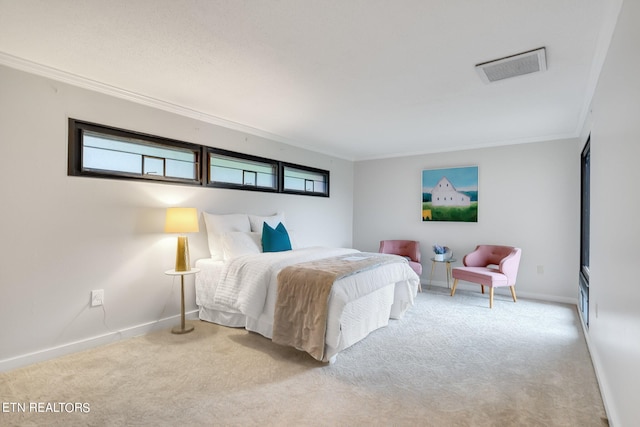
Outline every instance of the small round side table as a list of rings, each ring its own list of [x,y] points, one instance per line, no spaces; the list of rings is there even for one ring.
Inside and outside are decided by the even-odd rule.
[[[197,268],[192,268],[187,271],[176,271],[175,269],[166,271],[165,272],[166,275],[175,276],[179,275],[181,278],[181,322],[180,326],[176,326],[170,331],[175,334],[183,334],[188,333],[194,330],[194,326],[192,325],[186,326],[185,321],[185,309],[184,286],[184,276],[187,275],[196,274],[201,270]]]
[[[457,259],[455,258],[451,258],[443,260],[438,260],[433,257],[431,258],[430,258],[432,262],[432,266],[429,281],[429,286],[431,286],[431,283],[434,270],[436,263],[445,263],[447,280],[447,287],[450,288],[451,270],[451,263],[457,261]]]

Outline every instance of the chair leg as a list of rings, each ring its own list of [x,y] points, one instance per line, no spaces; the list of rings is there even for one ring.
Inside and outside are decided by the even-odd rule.
[[[517,302],[515,290],[515,286],[510,286],[510,288],[513,300],[515,301],[513,302]]]
[[[490,287],[490,309],[494,308],[493,307],[494,290],[494,288],[492,287]]]
[[[485,292],[484,285],[481,285],[481,293],[484,294]]]
[[[451,294],[449,295],[454,296],[456,289],[458,281],[457,277],[456,280],[455,278],[453,284],[451,292]]]

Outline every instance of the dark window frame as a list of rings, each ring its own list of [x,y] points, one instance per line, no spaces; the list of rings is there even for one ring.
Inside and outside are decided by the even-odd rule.
[[[587,141],[581,154],[581,239],[580,244],[581,248],[580,261],[580,267],[581,271],[586,277],[588,282],[589,277],[590,251],[590,165],[591,161],[590,144],[590,137]]]
[[[107,179],[146,181],[171,184],[178,184],[216,188],[254,191],[322,197],[330,197],[330,171],[322,169],[261,157],[213,147],[191,143],[89,122],[75,119],[68,118],[68,162],[67,175],[72,176],[78,176]],[[182,178],[151,174],[140,174],[111,170],[92,170],[83,168],[83,135],[85,131],[123,139],[138,140],[150,145],[162,148],[172,148],[191,151],[194,155],[195,173],[195,179]],[[210,157],[211,153],[236,159],[268,164],[272,165],[274,176],[274,187],[267,187],[249,184],[238,184],[210,181]],[[321,192],[311,191],[301,191],[286,189],[284,183],[284,168],[290,168],[321,175],[325,177],[325,191]]]
[[[581,153],[581,191],[580,204],[581,208],[580,229],[580,251],[579,286],[579,307],[585,327],[589,329],[589,284],[590,274],[589,270],[590,258],[590,216],[591,172],[591,164],[590,135]]]
[[[329,171],[321,169],[285,162],[280,162],[279,186],[282,193],[320,197],[330,197],[330,175]],[[306,191],[300,191],[285,188],[285,175],[284,168],[289,168],[321,175],[325,177],[325,186],[326,188],[324,192]]]
[[[201,165],[202,153],[202,146],[190,143],[122,129],[69,118],[68,159],[68,175],[98,178],[161,182],[174,184],[201,185],[202,181]],[[83,136],[85,131],[123,139],[133,139],[141,141],[148,145],[162,148],[186,150],[192,152],[195,157],[194,165],[196,169],[194,179],[174,177],[168,177],[163,175],[147,174],[139,174],[116,171],[83,169]],[[143,155],[144,159],[151,156]]]
[[[267,192],[279,192],[278,179],[279,181],[279,162],[274,160],[257,156],[240,153],[228,150],[211,147],[205,147],[206,156],[206,168],[204,184],[205,186],[217,188]],[[211,154],[232,158],[241,161],[243,160],[258,163],[263,163],[272,166],[274,175],[274,187],[268,187],[246,184],[237,184],[225,182],[211,181]]]

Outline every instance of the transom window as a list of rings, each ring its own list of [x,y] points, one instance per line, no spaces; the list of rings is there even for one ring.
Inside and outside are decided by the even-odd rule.
[[[286,193],[329,197],[329,171],[313,168],[216,148],[75,120],[69,119],[68,175],[104,178],[141,180],[247,190]],[[206,154],[205,167],[201,167],[202,159]]]
[[[143,141],[104,135],[86,130],[83,134],[83,141],[82,166],[85,171],[106,171],[180,178],[193,180],[197,178],[197,156],[193,151],[174,148],[165,148],[156,146]]]
[[[69,175],[78,175],[132,179],[145,179],[200,184],[199,162],[201,150],[200,146],[186,143],[98,125],[81,122],[70,119]]]
[[[277,187],[278,162],[266,159],[215,149],[208,149],[209,167],[208,184],[220,187],[244,187],[247,189],[256,189],[276,191]]]
[[[283,191],[294,193],[308,193],[320,195],[328,195],[329,175],[327,171],[309,168],[303,168],[286,164],[283,164]]]

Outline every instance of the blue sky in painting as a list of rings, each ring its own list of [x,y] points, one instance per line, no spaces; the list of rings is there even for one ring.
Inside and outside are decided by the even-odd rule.
[[[454,186],[459,191],[478,191],[478,166],[473,166],[471,167],[449,168],[424,170],[422,174],[422,182],[423,192],[431,192],[432,189],[442,177],[446,177]]]

